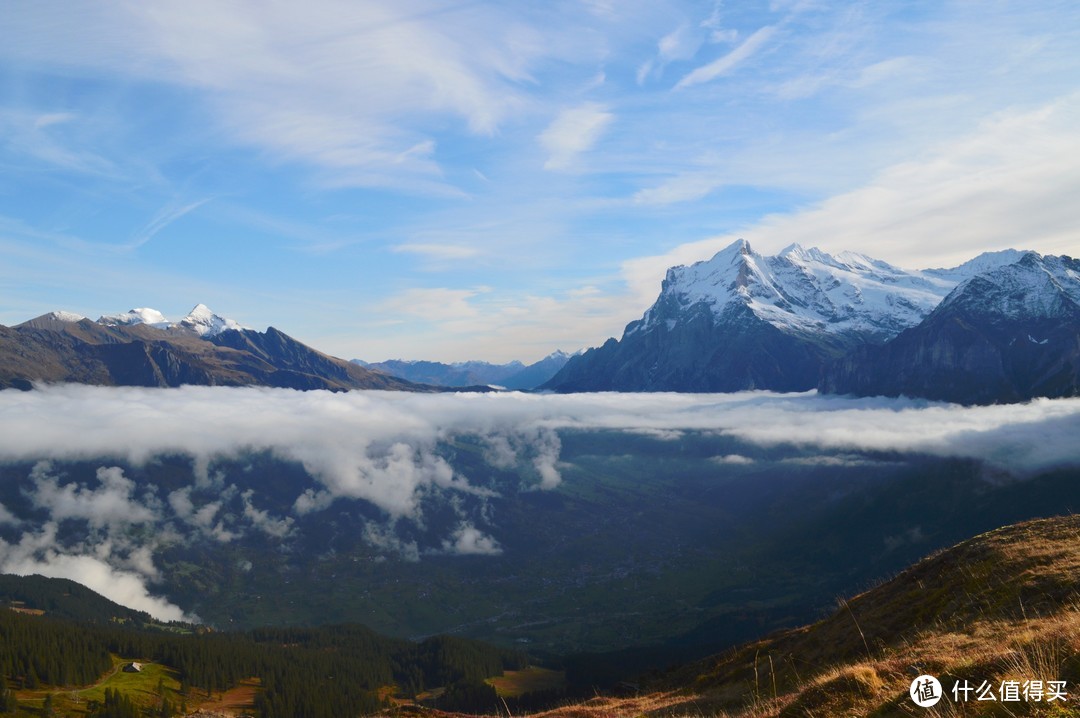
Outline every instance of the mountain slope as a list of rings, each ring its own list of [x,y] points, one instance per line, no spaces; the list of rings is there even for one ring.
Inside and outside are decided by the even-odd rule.
[[[812,716],[956,716],[1075,715],[1075,681],[1080,675],[1080,615],[1076,608],[1080,583],[1080,517],[1068,516],[1019,523],[983,534],[920,561],[887,582],[840,604],[831,616],[811,625],[782,632],[649,679],[634,698],[599,697],[537,715],[547,718],[587,718],[628,715],[722,715],[731,718],[800,718]],[[912,680],[923,673],[938,677],[945,695],[934,710],[919,708],[908,695]],[[1044,690],[1040,700],[1002,702],[1001,693],[1005,681],[1021,687],[1024,682],[1040,682]],[[985,681],[993,688],[994,701],[977,701],[975,690]],[[1064,680],[1065,700],[1047,700],[1056,686]],[[964,701],[964,683],[972,689]]]
[[[136,309],[122,315],[104,316],[96,322],[67,313],[53,312],[12,327],[0,327],[0,387],[29,388],[34,381],[83,383],[105,385],[174,387],[186,384],[236,386],[248,385],[331,390],[365,389],[432,390],[325,355],[272,328],[262,333],[241,327],[236,322],[218,316],[200,304],[180,322],[168,323],[155,309]]]
[[[628,324],[620,341],[612,340],[571,360],[544,388],[559,391],[731,391],[744,389],[805,390],[816,386],[823,364],[866,342],[882,342],[924,318],[960,279],[954,272],[908,272],[859,254],[845,253],[835,256],[794,244],[772,258],[755,253],[747,242],[740,239],[705,262],[669,269],[656,303],[637,321]]]
[[[1037,397],[1080,396],[1080,260],[1026,253],[1015,263],[987,270],[961,283],[924,321],[881,346],[865,346],[827,368],[820,386],[824,392],[866,395],[907,395],[967,403],[1017,402]]]
[[[97,624],[122,623],[130,622],[137,626],[148,626],[156,623],[149,614],[124,607],[69,579],[44,577],[40,575],[21,576],[8,574],[0,574],[0,607],[19,611],[40,612],[53,618]]]

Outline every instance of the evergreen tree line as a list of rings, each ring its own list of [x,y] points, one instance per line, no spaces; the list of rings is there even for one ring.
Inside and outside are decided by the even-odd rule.
[[[226,690],[248,677],[260,677],[263,687],[258,706],[264,718],[306,716],[317,718],[368,713],[380,708],[376,689],[393,683],[412,695],[424,688],[462,683],[475,684],[506,669],[524,668],[528,661],[525,655],[454,637],[436,637],[417,643],[383,637],[362,626],[351,625],[301,629],[275,628],[239,633],[210,633],[187,635],[137,629],[129,626],[85,625],[43,616],[31,616],[0,610],[0,673],[15,687],[33,688],[42,685],[65,687],[94,683],[112,667],[110,654],[160,663],[178,670],[182,696]],[[123,696],[118,696],[98,707],[98,718],[126,715]]]
[[[48,578],[39,575],[23,576],[0,574],[0,606],[22,604],[43,610],[49,615],[87,623],[110,623],[118,620],[140,624],[161,624],[146,613],[126,608],[107,599],[82,585],[68,579]],[[175,623],[171,625],[182,626],[186,624]]]

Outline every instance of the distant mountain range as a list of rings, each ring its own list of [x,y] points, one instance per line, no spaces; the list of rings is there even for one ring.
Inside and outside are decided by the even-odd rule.
[[[472,361],[448,364],[439,362],[416,360],[392,360],[370,364],[354,358],[356,364],[413,382],[456,388],[480,385],[494,386],[511,390],[530,390],[548,382],[569,360],[571,355],[561,351],[556,351],[528,366],[517,360],[503,364],[495,364],[482,361]]]
[[[139,308],[93,320],[66,312],[53,312],[12,327],[0,327],[0,387],[29,388],[34,381],[146,386],[251,385],[309,389],[385,389],[421,391],[497,387],[514,390],[727,392],[754,389],[916,397],[967,403],[991,403],[1080,395],[1080,260],[1015,250],[985,253],[953,269],[904,270],[858,253],[831,254],[793,244],[774,256],[760,255],[741,239],[705,261],[669,269],[656,302],[617,339],[574,356],[558,350],[532,365],[475,361],[452,364],[424,361],[350,362],[320,353],[274,328],[259,333],[200,305],[176,323],[151,308]]]
[[[971,403],[1019,401],[1038,396],[1074,396],[1080,393],[1080,261],[1014,250],[987,253],[955,268],[908,271],[862,255],[847,252],[836,255],[792,245],[775,256],[761,256],[741,239],[706,261],[669,269],[658,299],[640,320],[628,324],[622,336],[573,358],[542,388],[557,391],[647,391],[720,392],[756,389],[915,396]]]
[[[264,386],[301,389],[375,389],[431,391],[433,387],[418,385],[319,352],[272,327],[263,332],[255,331],[214,313],[201,303],[179,322],[170,322],[154,309],[138,308],[122,314],[102,316],[96,321],[67,312],[51,312],[13,327],[0,327],[0,388],[30,388],[33,381],[70,382],[104,385],[175,387],[181,385]]]

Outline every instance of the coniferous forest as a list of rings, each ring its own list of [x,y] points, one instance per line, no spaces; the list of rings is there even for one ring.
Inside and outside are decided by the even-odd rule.
[[[174,715],[185,699],[195,699],[231,688],[244,679],[258,678],[262,687],[255,704],[263,718],[306,716],[316,718],[366,714],[384,707],[378,689],[395,685],[399,695],[412,696],[431,687],[445,687],[446,701],[472,706],[485,696],[495,703],[494,690],[485,695],[475,687],[508,669],[523,669],[529,661],[522,654],[459,638],[442,636],[414,642],[384,637],[358,624],[310,628],[275,628],[233,633],[163,627],[137,623],[86,623],[44,615],[29,615],[0,609],[0,673],[5,679],[0,696],[0,714],[16,711],[15,691],[51,687],[65,689],[93,684],[114,669],[114,655],[168,666],[176,671],[181,687],[176,703],[163,699],[155,715]],[[104,701],[89,707],[86,714],[102,718],[144,715],[123,693],[107,690]],[[51,714],[51,694],[43,710]]]

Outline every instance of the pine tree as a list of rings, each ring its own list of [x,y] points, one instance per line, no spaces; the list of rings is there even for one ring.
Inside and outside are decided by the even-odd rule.
[[[15,712],[17,705],[14,695],[5,685],[0,691],[0,713],[11,713]]]

